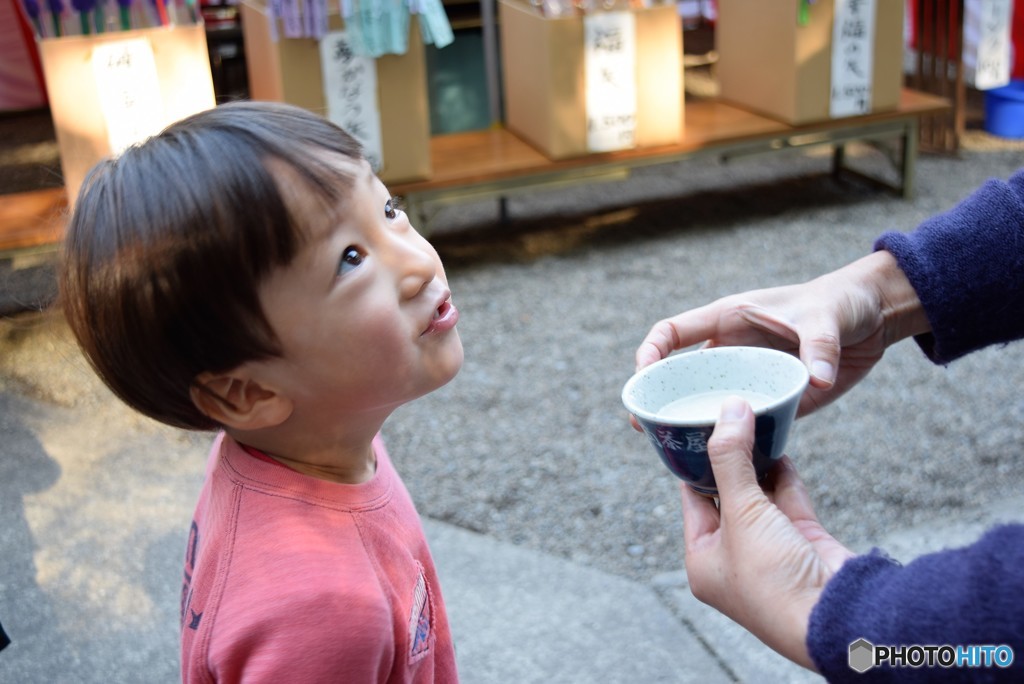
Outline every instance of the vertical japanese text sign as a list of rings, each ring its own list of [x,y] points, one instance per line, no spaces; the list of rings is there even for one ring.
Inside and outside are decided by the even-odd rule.
[[[835,0],[831,68],[830,117],[846,117],[871,112],[872,96],[873,56],[875,40],[875,23],[876,9],[875,0]],[[901,68],[898,64],[892,68]]]
[[[151,44],[146,38],[140,38],[103,44],[94,47],[92,55],[92,65],[102,112],[107,126],[108,140],[111,154],[118,154],[131,145],[159,132],[166,122],[155,61]]]
[[[631,148],[635,146],[637,112],[635,18],[632,12],[593,12],[584,16],[584,58],[587,128],[587,149],[592,152],[603,152]]]
[[[376,173],[382,168],[383,158],[381,123],[377,100],[377,77],[375,59],[354,54],[344,31],[327,33],[320,42],[320,47],[324,92],[327,105],[327,118],[358,140],[363,147],[363,153]]]
[[[1010,0],[977,0],[968,4],[965,14],[964,41],[964,65],[968,70],[973,66],[973,82],[976,89],[983,90],[1004,86],[1011,81],[1011,25],[1013,6]],[[970,52],[969,37],[976,38],[974,65],[970,64]]]

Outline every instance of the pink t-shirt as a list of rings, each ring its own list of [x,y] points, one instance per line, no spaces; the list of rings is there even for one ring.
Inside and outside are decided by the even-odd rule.
[[[371,481],[354,486],[323,481],[249,454],[233,439],[221,433],[213,445],[206,479],[197,505],[186,554],[182,601],[182,678],[184,682],[390,682],[458,682],[452,640],[436,572],[417,513],[379,438],[374,443],[378,466]]]

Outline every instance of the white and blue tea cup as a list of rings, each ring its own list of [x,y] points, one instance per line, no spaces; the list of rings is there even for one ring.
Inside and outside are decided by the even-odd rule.
[[[755,416],[755,435],[753,461],[758,481],[762,480],[782,456],[803,393],[809,383],[809,373],[798,357],[774,349],[755,347],[713,347],[672,355],[642,369],[627,381],[622,392],[622,400],[627,410],[634,416],[667,468],[699,494],[716,497],[717,490],[707,451],[707,442],[718,418],[722,401],[728,396],[740,396],[749,402]]]

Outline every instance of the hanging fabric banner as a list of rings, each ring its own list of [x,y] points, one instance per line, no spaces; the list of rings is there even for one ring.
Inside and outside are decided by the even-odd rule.
[[[329,32],[320,42],[320,51],[324,93],[327,106],[327,118],[345,130],[361,143],[364,155],[376,173],[383,165],[383,151],[380,115],[377,99],[377,77],[375,60],[355,54],[345,31]]]
[[[963,60],[965,79],[978,90],[986,90],[1007,85],[1011,79],[1011,64],[1012,48],[1011,29],[1013,6],[1012,0],[968,0],[965,6],[963,38]]]
[[[149,40],[142,38],[95,45],[93,49],[91,62],[101,109],[106,122],[110,153],[117,155],[129,146],[157,133],[165,124],[164,108],[153,50]]]
[[[584,16],[584,61],[586,96],[587,134],[587,147],[590,152],[605,152],[631,148],[635,146],[637,114],[635,14],[628,12],[592,12]]]
[[[876,0],[835,0],[831,65],[831,83],[830,116],[834,118],[858,115],[870,112],[872,107],[873,54],[875,42]]]

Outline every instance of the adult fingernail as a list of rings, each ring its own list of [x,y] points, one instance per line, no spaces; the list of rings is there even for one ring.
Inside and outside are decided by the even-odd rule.
[[[720,419],[728,421],[740,419],[744,414],[746,408],[744,400],[735,396],[731,396],[726,398],[721,407]]]
[[[818,379],[831,384],[834,382],[835,376],[835,370],[832,364],[822,360],[814,360],[811,365],[811,374]]]

